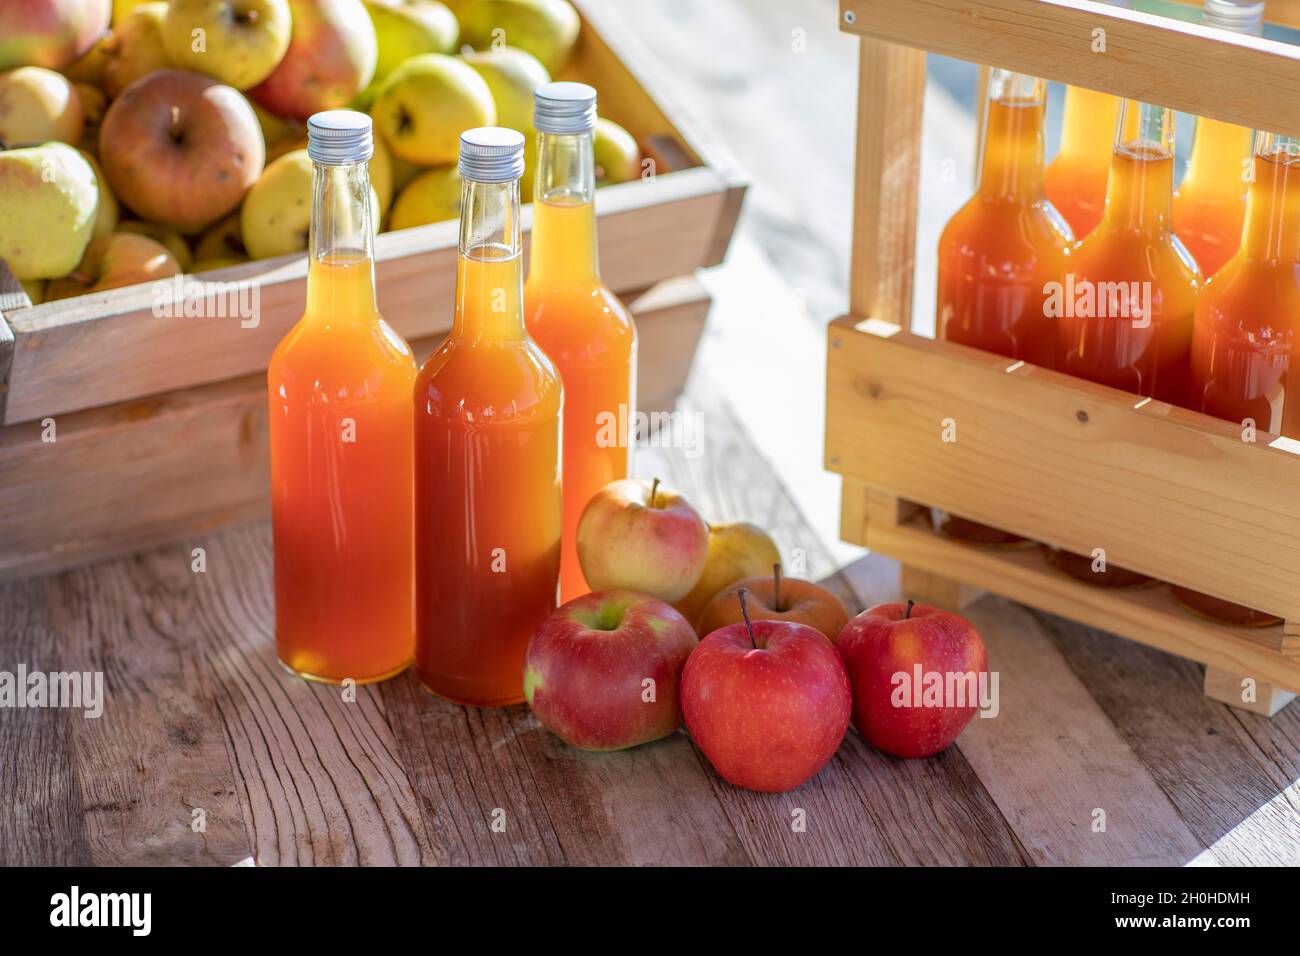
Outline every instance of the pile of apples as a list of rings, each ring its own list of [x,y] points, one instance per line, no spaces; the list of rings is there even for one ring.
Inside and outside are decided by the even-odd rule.
[[[382,229],[402,229],[459,216],[460,186],[455,169],[459,133],[474,126],[501,125],[518,129],[531,139],[522,198],[531,199],[533,90],[567,68],[581,29],[579,14],[566,0],[257,0],[5,0],[0,5],[0,253],[36,303],[307,250],[312,166],[306,154],[305,120],[316,111],[345,107],[370,111],[377,133],[371,169],[373,221]],[[599,184],[627,181],[640,175],[640,147],[624,129],[602,118],[594,135]]]
[[[972,624],[956,614],[909,603],[878,605],[850,620],[836,596],[812,582],[782,578],[777,548],[765,531],[748,524],[709,526],[683,496],[655,481],[624,480],[611,483],[588,502],[579,524],[577,547],[582,570],[594,592],[564,604],[539,627],[527,647],[524,669],[525,698],[541,723],[571,745],[589,751],[619,750],[660,739],[684,727],[720,776],[732,784],[757,791],[782,792],[795,789],[818,773],[840,747],[850,722],[870,745],[898,757],[927,757],[947,748],[973,716],[978,706],[899,706],[896,674],[988,672],[984,644]]]

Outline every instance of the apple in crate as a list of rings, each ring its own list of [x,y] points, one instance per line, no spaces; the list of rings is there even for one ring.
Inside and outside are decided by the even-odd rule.
[[[28,64],[62,71],[84,54],[108,31],[112,6],[110,0],[3,0],[0,4],[0,71]]]
[[[928,757],[950,746],[979,708],[979,688],[986,685],[988,669],[985,645],[973,625],[961,615],[910,602],[878,605],[854,617],[842,631],[836,643],[853,685],[855,729],[875,748],[900,757]]]
[[[755,791],[783,792],[795,789],[819,772],[837,750],[848,727],[852,705],[849,677],[834,645],[816,629],[790,621],[750,620],[745,603],[747,592],[742,589],[736,595],[744,621],[718,629],[704,638],[690,656],[682,675],[681,695],[685,724],[697,746],[725,781]]]
[[[743,587],[748,593],[748,610],[754,620],[783,620],[804,624],[820,632],[834,642],[849,619],[840,600],[831,592],[810,581],[785,578],[781,572],[781,565],[776,563],[770,575],[745,578],[720,590],[704,608],[697,622],[698,633],[705,634],[742,620],[736,593]]]
[[[708,527],[698,513],[679,493],[658,483],[626,478],[611,483],[591,497],[580,518],[576,542],[580,566],[592,590],[627,589],[649,594],[671,604],[677,602],[692,590],[704,570],[708,552]]]
[[[344,107],[369,84],[374,74],[378,53],[374,27],[361,0],[289,0],[292,28],[287,51],[267,77],[249,91],[249,96],[275,116],[305,120],[318,111]]]
[[[134,82],[108,109],[99,132],[99,159],[115,195],[140,218],[167,225],[187,234],[203,230],[233,211],[262,173],[265,151],[261,130],[252,107],[238,90],[197,73],[169,69],[156,71]]]
[[[673,607],[653,597],[625,590],[589,593],[558,608],[536,631],[527,648],[524,667],[524,694],[533,712],[547,728],[575,747],[593,751],[619,750],[652,741],[673,733],[682,723],[679,690],[681,670],[697,641],[693,628]]]

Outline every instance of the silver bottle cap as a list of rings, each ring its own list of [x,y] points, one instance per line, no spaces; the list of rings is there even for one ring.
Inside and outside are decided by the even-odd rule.
[[[1261,36],[1263,31],[1265,3],[1261,0],[1243,0],[1239,3],[1232,0],[1205,0],[1203,8],[1203,23],[1208,26],[1246,35]]]
[[[523,134],[515,130],[502,127],[479,127],[464,131],[460,138],[458,171],[463,180],[484,183],[500,183],[518,179],[523,175],[525,140]]]
[[[345,165],[368,161],[373,156],[373,135],[371,118],[367,114],[353,110],[337,109],[315,113],[307,120],[308,144],[308,155],[313,162],[332,166]]]
[[[553,82],[542,85],[534,91],[535,107],[535,126],[539,132],[554,134],[569,134],[585,132],[594,128],[596,121],[596,91],[591,85],[575,82]]]

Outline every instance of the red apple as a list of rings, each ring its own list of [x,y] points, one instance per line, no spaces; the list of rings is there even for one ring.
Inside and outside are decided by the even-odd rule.
[[[108,32],[112,7],[111,0],[3,0],[0,4],[0,71],[24,65],[32,65],[62,71],[90,49],[102,35]]]
[[[771,575],[744,578],[720,590],[705,606],[698,620],[697,632],[706,635],[722,627],[739,622],[742,618],[737,593],[743,587],[748,593],[747,607],[752,619],[789,621],[804,624],[820,632],[834,642],[849,619],[840,600],[831,592],[812,582],[782,577],[780,564],[775,564]]]
[[[842,631],[836,645],[848,669],[854,693],[854,727],[873,747],[900,757],[925,757],[938,753],[952,743],[979,708],[980,675],[988,673],[985,645],[972,624],[962,616],[909,601],[905,604],[884,604],[868,609],[850,621]]]
[[[250,97],[276,116],[305,120],[318,111],[344,107],[371,82],[377,62],[377,42],[373,24],[361,0],[290,0],[292,32],[288,50],[268,77],[250,91]]]
[[[697,642],[691,625],[673,607],[653,597],[625,590],[590,593],[567,603],[548,616],[529,641],[524,664],[524,692],[529,705],[542,724],[570,744],[583,750],[606,751],[628,748],[667,736],[682,724],[679,689],[681,669]]]
[[[627,589],[649,594],[672,604],[689,594],[704,570],[708,552],[708,527],[698,513],[679,493],[655,482],[628,479],[611,482],[588,501],[579,522],[576,543],[580,566],[592,590]]]
[[[816,774],[831,758],[845,735],[852,707],[849,678],[834,645],[815,629],[790,621],[748,620],[710,633],[691,654],[683,671],[681,691],[685,724],[696,744],[721,776],[734,785],[765,792],[782,792],[795,789]]]
[[[181,70],[157,70],[131,84],[106,112],[99,134],[99,159],[115,195],[143,219],[168,225],[188,234],[204,229],[235,209],[263,170],[265,147],[255,112],[240,92],[209,77]]]

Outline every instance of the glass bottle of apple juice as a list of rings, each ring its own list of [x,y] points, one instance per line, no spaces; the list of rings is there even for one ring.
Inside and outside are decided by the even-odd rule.
[[[637,334],[630,312],[600,279],[597,254],[593,136],[596,119],[596,90],[586,84],[558,81],[535,90],[535,123],[538,133],[538,165],[535,179],[529,273],[524,292],[527,329],[561,372],[565,394],[563,484],[564,510],[560,601],[566,602],[590,591],[578,562],[576,546],[577,525],[586,503],[605,485],[628,476],[635,418]]]
[[[1204,277],[1212,277],[1235,252],[1241,239],[1251,161],[1252,131],[1248,128],[1206,117],[1197,117],[1188,171],[1175,192],[1172,206],[1174,229],[1196,261]],[[1264,2],[1240,3],[1231,0],[1204,0],[1203,17],[1204,24],[1239,33],[1258,36],[1262,33]]]
[[[1049,368],[1054,364],[1056,323],[1045,315],[1043,290],[1064,273],[1073,238],[1068,226],[1044,195],[1044,142],[1045,80],[995,68],[990,74],[978,187],[975,195],[948,221],[938,244],[937,337]],[[1033,545],[1016,535],[957,516],[936,511],[936,525],[947,535],[983,545]]]
[[[1068,223],[1074,236],[1080,240],[1093,230],[1102,219],[1111,157],[1112,136],[1120,108],[1120,99],[1112,94],[1069,85],[1065,92],[1061,139],[1059,150],[1045,171],[1045,189],[1047,197]],[[1112,6],[1131,8],[1132,0],[1100,0]]]
[[[461,135],[459,164],[462,192],[456,300],[452,332],[421,368],[415,387],[417,673],[426,689],[455,702],[486,707],[523,702],[523,658],[531,633],[557,606],[561,545],[561,425],[564,393],[557,368],[527,332],[524,320],[519,181],[524,167],[524,136],[513,130],[490,127],[467,130]]]
[[[1196,305],[1191,362],[1190,407],[1247,427],[1300,439],[1300,382],[1289,369],[1300,341],[1300,139],[1261,131],[1256,137],[1253,180],[1248,197],[1244,228],[1238,251],[1207,284]],[[1277,616],[1176,586],[1173,593],[1192,609],[1210,618],[1229,624],[1265,626],[1281,622]]]
[[[275,627],[278,656],[285,667],[307,678],[331,682],[380,680],[405,670],[414,653],[412,413],[410,399],[417,369],[411,349],[383,320],[377,308],[373,256],[372,194],[366,165],[373,151],[370,117],[358,112],[336,110],[315,114],[308,122],[308,151],[313,163],[313,185],[305,314],[277,346],[268,366],[275,584]]]
[[[1071,253],[1058,320],[1058,371],[1181,406],[1186,400],[1193,314],[1202,279],[1193,259],[1171,229],[1174,152],[1174,112],[1162,107],[1125,99],[1119,115],[1103,220]],[[1059,568],[1072,576],[1100,585],[1123,586],[1149,582],[1149,577],[1089,557],[1056,550],[1052,557]]]

